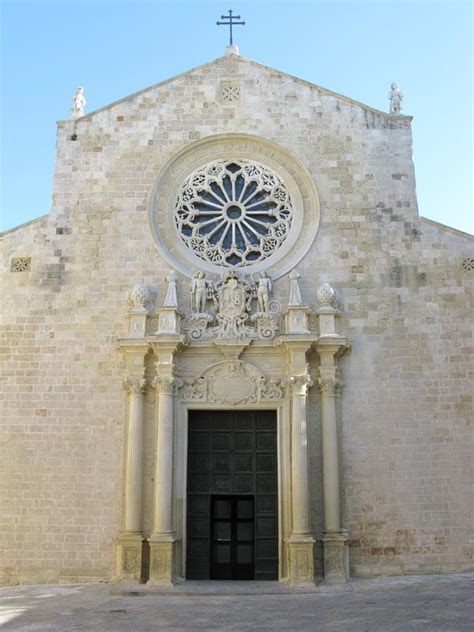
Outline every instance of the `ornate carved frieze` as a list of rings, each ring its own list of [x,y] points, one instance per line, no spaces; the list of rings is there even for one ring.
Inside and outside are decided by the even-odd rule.
[[[191,316],[185,319],[182,325],[182,329],[190,340],[218,339],[272,339],[279,330],[279,316],[281,309],[279,302],[271,299],[272,284],[270,279],[265,272],[261,272],[257,283],[238,277],[234,272],[230,272],[214,285],[212,281],[206,279],[203,271],[197,273],[193,279],[191,287],[191,304],[192,312]],[[207,311],[207,304],[211,299],[214,306],[214,311]],[[252,314],[252,302],[255,298],[257,302],[257,311]]]
[[[254,365],[241,361],[225,361],[213,366],[197,378],[183,378],[180,390],[182,401],[206,402],[219,405],[223,404],[232,405],[255,403],[262,401],[273,401],[283,399],[285,394],[284,381],[278,378],[268,378],[262,375]]]

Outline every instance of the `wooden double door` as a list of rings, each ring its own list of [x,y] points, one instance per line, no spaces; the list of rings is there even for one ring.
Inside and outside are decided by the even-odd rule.
[[[189,411],[187,491],[187,531],[186,578],[194,579],[278,580],[278,530],[277,437],[276,413],[272,411]]]

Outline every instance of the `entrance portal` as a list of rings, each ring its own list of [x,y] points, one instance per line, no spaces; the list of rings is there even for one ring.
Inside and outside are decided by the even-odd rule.
[[[187,539],[186,578],[191,579],[243,579],[278,580],[278,508],[277,467],[277,425],[275,411],[189,411],[187,493]]]

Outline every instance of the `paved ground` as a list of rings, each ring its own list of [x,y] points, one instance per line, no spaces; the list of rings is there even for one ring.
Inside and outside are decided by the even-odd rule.
[[[413,631],[460,632],[474,632],[474,573],[466,574],[368,580],[354,580],[343,586],[321,586],[311,591],[295,591],[273,583],[187,582],[171,591],[114,584],[87,585],[70,587],[56,586],[19,587],[0,590],[0,626],[3,632],[15,631],[70,632],[129,632],[208,631],[213,630],[247,632],[307,631],[316,632],[409,632]]]

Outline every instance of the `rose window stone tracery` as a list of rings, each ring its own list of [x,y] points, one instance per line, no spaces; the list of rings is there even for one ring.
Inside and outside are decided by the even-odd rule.
[[[293,219],[292,203],[289,192],[281,178],[269,168],[255,161],[247,160],[215,160],[193,171],[180,187],[175,207],[175,222],[179,234],[186,247],[201,259],[218,266],[235,268],[248,266],[264,260],[269,257],[282,246],[289,234]]]

